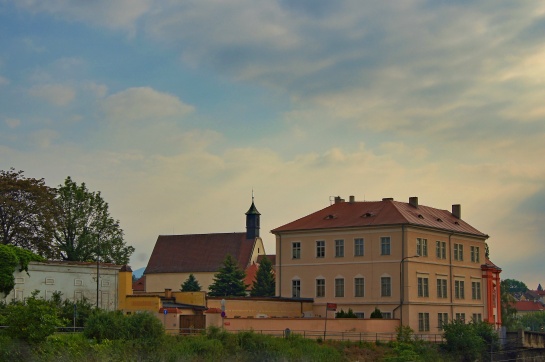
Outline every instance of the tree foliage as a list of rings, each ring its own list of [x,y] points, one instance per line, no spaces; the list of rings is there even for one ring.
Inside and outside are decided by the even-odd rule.
[[[118,264],[127,264],[134,248],[125,244],[123,237],[123,231],[119,226],[119,222],[110,216],[108,204],[103,199],[100,192],[90,192],[83,182],[80,186],[69,177],[67,177],[64,184],[59,186],[55,201],[56,209],[54,241],[62,259],[74,261],[88,261],[95,260],[99,257],[105,262],[112,262]]]
[[[244,282],[245,276],[244,270],[240,269],[236,260],[229,254],[228,254],[218,272],[215,274],[213,283],[209,287],[210,292],[209,293],[210,296],[245,296],[247,286]]]
[[[164,334],[164,327],[158,318],[148,312],[138,313],[125,316],[119,311],[109,311],[97,310],[89,317],[83,334],[88,338],[92,338],[98,341],[99,343],[105,340],[131,340],[151,346],[156,345]]]
[[[40,256],[29,251],[12,245],[4,245],[0,244],[0,293],[8,295],[15,286],[14,272],[18,266],[20,271],[28,271],[28,263],[31,261],[43,261],[44,259]]]
[[[18,302],[8,305],[5,309],[5,316],[4,321],[7,326],[7,332],[12,338],[24,340],[33,343],[41,342],[56,331],[56,328],[62,326],[65,322],[57,315],[57,310],[52,303],[36,297],[36,293],[33,293],[31,297],[27,298],[24,303]]]
[[[528,313],[520,317],[519,322],[521,327],[526,330],[541,332],[545,332],[545,312],[541,311],[541,312]]]
[[[335,318],[357,318],[357,315],[355,314],[351,308],[350,309],[349,307],[348,312],[346,312],[342,309],[338,312],[335,313]]]
[[[181,291],[184,292],[194,292],[201,291],[201,286],[198,281],[192,273],[191,273],[181,286]]]
[[[252,288],[250,292],[250,296],[261,297],[269,297],[275,295],[275,276],[273,271],[273,267],[271,261],[265,256],[261,262],[257,271],[255,279],[253,282]]]
[[[502,280],[502,287],[504,287],[508,292],[512,294],[519,293],[524,293],[529,290],[528,289],[528,288],[524,282],[513,279],[506,279]]]
[[[499,339],[497,334],[491,325],[485,322],[477,322],[465,323],[459,320],[454,320],[450,323],[443,325],[445,341],[444,348],[457,357],[462,361],[474,361],[478,359],[485,360],[488,352],[499,350]]]
[[[44,179],[25,178],[23,171],[15,171],[12,167],[9,171],[0,170],[0,244],[19,246],[50,258],[54,252],[50,247],[53,213],[53,205],[55,194],[55,190],[45,185]]]
[[[509,283],[508,279],[501,281],[500,286],[501,313],[502,325],[509,330],[513,330],[517,329],[519,325],[519,321],[517,318],[517,312],[514,306],[514,304],[516,301],[515,297],[509,292]]]
[[[380,310],[376,306],[374,310],[371,314],[370,317],[371,318],[376,318],[380,319],[384,317],[383,316]]]

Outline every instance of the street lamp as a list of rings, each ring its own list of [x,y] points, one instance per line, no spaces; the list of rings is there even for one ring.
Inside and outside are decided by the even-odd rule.
[[[403,325],[403,314],[404,294],[404,277],[403,262],[407,259],[420,257],[420,255],[415,255],[411,256],[407,256],[402,258],[400,262],[400,323],[402,327]]]

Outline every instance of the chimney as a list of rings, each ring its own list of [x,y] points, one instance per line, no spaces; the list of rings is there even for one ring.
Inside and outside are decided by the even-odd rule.
[[[454,216],[459,219],[461,218],[461,205],[459,204],[453,204],[452,207],[452,212],[453,216]]]
[[[409,200],[409,204],[415,208],[418,208],[418,197],[410,197]]]
[[[169,288],[165,288],[165,298],[171,298],[172,296],[171,292],[173,290]]]
[[[382,201],[392,201],[395,199],[393,198],[382,198]]]
[[[339,196],[336,196],[335,199],[335,203],[340,203],[346,201]]]
[[[349,201],[350,203],[354,203],[355,201],[355,196],[351,195],[350,197],[349,195]]]

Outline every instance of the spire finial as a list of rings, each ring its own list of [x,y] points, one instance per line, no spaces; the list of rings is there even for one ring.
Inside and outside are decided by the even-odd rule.
[[[254,190],[252,186],[252,204],[254,201]]]

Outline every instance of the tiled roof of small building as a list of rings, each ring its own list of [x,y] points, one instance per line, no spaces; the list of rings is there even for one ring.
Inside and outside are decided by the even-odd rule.
[[[144,292],[145,290],[145,281],[146,277],[144,276],[143,276],[139,278],[139,279],[132,283],[132,287],[133,291],[137,291]]]
[[[382,201],[346,202],[337,202],[323,209],[272,230],[273,234],[291,231],[356,227],[366,227],[407,224],[443,230],[451,232],[470,234],[485,238],[489,237],[446,210],[442,210],[422,205],[414,206],[408,203],[386,199]]]
[[[541,303],[532,301],[516,301],[514,304],[515,309],[518,311],[523,311],[527,312],[534,311],[545,311],[545,308]]]
[[[259,255],[257,258],[257,262],[259,265],[262,261],[264,257],[267,257],[273,266],[273,268],[276,262],[276,255],[274,254],[268,254],[266,255]]]
[[[227,254],[231,254],[238,262],[241,269],[245,269],[249,264],[255,240],[251,239],[246,239],[246,233],[240,233],[193,234],[183,235],[160,235],[157,240],[144,274],[161,273],[208,272],[216,272],[222,264]]]

